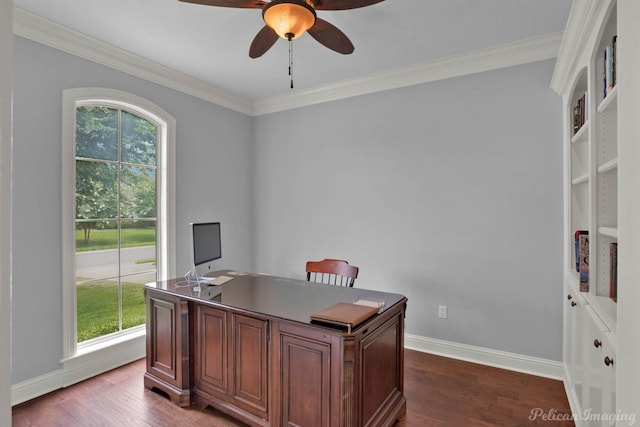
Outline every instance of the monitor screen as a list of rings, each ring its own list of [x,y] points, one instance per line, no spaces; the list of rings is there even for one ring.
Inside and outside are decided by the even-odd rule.
[[[196,267],[203,266],[199,271],[192,271],[192,275],[200,275],[211,269],[211,265],[205,265],[221,258],[221,243],[220,222],[208,222],[206,223],[191,223],[192,230],[191,237],[191,253],[192,269],[196,270]]]

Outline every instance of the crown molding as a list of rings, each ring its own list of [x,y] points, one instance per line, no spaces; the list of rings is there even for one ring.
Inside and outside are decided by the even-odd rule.
[[[601,13],[608,8],[609,1],[576,1],[574,0],[572,6],[560,48],[556,64],[550,86],[556,92],[561,94],[567,91],[574,75],[576,67],[582,57],[587,43],[583,43],[597,27],[596,22]]]
[[[393,89],[548,59],[557,57],[562,39],[562,33],[553,33],[493,47],[381,72],[341,81],[281,96],[273,97],[253,102],[230,92],[169,68],[46,19],[20,8],[14,6],[14,34],[126,73],[251,116],[256,116]]]
[[[250,101],[217,87],[146,59],[125,50],[103,42],[34,14],[18,7],[14,7],[14,34],[79,57],[83,58],[184,93],[245,114],[251,114],[252,106]]]
[[[487,71],[549,59],[557,57],[562,37],[561,32],[526,39],[502,45],[443,58],[410,66],[362,76],[355,79],[347,80],[298,92],[293,95],[287,95],[265,99],[254,103],[253,115],[257,116],[301,107],[326,102],[372,93]]]

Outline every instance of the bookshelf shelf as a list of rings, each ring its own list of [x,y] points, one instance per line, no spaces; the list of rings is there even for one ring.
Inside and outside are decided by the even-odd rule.
[[[587,120],[574,135],[571,140],[572,143],[586,142],[588,140],[587,137],[587,130],[589,126],[589,121]]]
[[[609,237],[616,239],[618,238],[618,229],[615,227],[599,227],[597,232],[601,235]]]
[[[586,300],[589,305],[593,307],[597,314],[602,320],[608,330],[614,334],[616,333],[617,315],[617,305],[612,299],[607,296],[596,296],[588,294],[586,296]],[[613,324],[613,327],[608,326]]]
[[[610,160],[599,166],[598,165],[597,172],[601,174],[608,172],[617,168],[618,164],[618,160],[617,157],[615,158]]]
[[[613,109],[617,109],[617,93],[618,91],[617,86],[614,86],[612,90],[600,103],[597,108],[598,113],[602,113],[608,110]]]
[[[589,174],[587,173],[585,173],[573,179],[571,182],[572,185],[577,185],[581,184],[586,183],[589,181]]]

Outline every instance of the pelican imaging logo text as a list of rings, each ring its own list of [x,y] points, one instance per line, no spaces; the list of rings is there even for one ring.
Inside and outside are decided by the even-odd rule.
[[[583,411],[582,414],[561,412],[555,409],[551,409],[545,410],[541,408],[532,409],[528,418],[531,421],[539,420],[552,422],[561,421],[574,421],[578,419],[582,421],[597,421],[606,422],[611,426],[616,425],[617,422],[621,422],[617,425],[627,425],[631,426],[635,424],[636,418],[636,413],[624,413],[621,411],[614,413],[599,413],[594,411],[590,408]]]

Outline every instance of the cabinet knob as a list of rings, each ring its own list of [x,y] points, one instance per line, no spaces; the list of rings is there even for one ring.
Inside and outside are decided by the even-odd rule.
[[[568,294],[567,297],[568,300],[571,300],[573,298],[571,294]]]
[[[604,362],[606,366],[610,366],[614,364],[614,360],[608,356],[607,355],[604,359]]]
[[[595,338],[593,343],[596,348],[597,348],[601,347],[602,343],[600,340],[596,339]]]
[[[572,301],[571,304],[572,307],[574,307],[578,304],[574,301]]]

